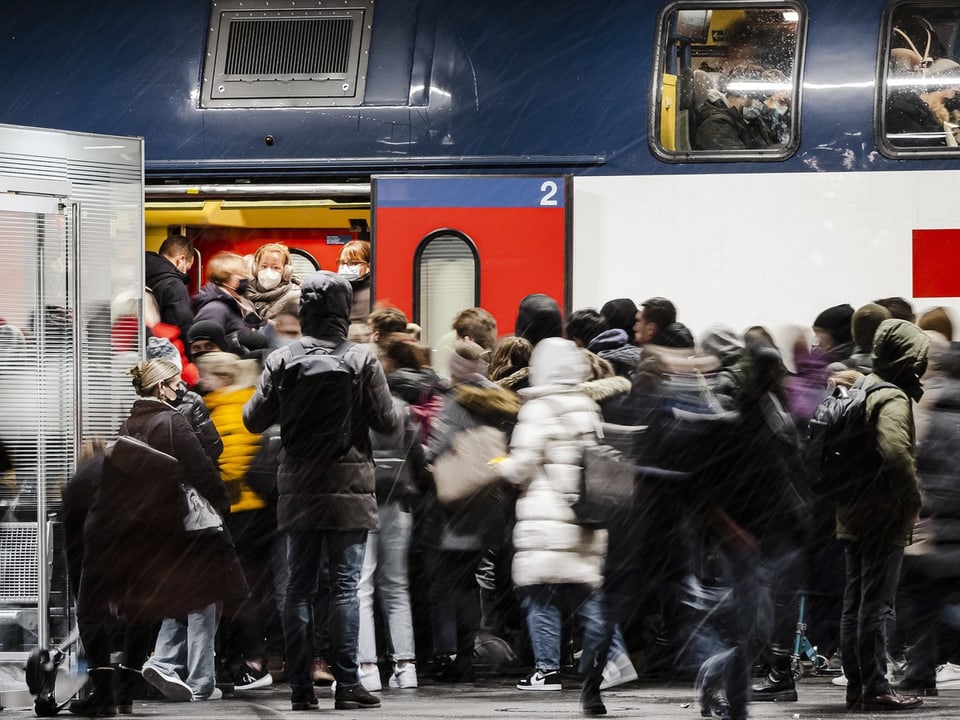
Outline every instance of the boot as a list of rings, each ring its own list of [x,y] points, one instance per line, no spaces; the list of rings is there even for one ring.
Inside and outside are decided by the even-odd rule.
[[[770,670],[763,680],[752,688],[752,700],[759,701],[794,702],[798,700],[791,664],[791,659],[790,655],[775,648],[772,663]]]
[[[87,717],[98,717],[113,716],[117,714],[112,687],[113,669],[109,668],[90,668],[89,673],[89,691],[85,698],[72,701],[69,706],[69,711],[74,714]]]
[[[595,661],[588,665],[584,674],[580,702],[583,715],[588,716],[606,715],[607,711],[601,697],[600,685],[603,681],[603,668],[605,663],[599,663]]]

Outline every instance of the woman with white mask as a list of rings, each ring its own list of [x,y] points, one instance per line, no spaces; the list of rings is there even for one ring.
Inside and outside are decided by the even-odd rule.
[[[253,256],[253,277],[244,295],[255,305],[257,314],[264,320],[273,320],[279,313],[290,312],[296,315],[299,311],[300,287],[300,280],[293,276],[290,250],[286,246],[278,243],[269,243],[260,247]]]

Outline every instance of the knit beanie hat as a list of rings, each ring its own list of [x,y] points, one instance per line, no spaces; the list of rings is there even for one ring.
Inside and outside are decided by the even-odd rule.
[[[155,359],[162,360],[174,365],[182,372],[182,360],[179,352],[170,340],[165,337],[151,336],[147,342],[146,355],[148,359]]]
[[[602,306],[600,313],[607,322],[608,327],[612,329],[617,328],[625,330],[629,338],[633,338],[633,328],[636,321],[636,317],[638,309],[634,301],[628,298],[617,298],[609,301]]]
[[[854,311],[853,307],[847,303],[828,308],[820,313],[813,322],[813,327],[827,331],[837,345],[852,342],[851,321]]]
[[[650,342],[655,345],[672,348],[693,348],[695,344],[694,339],[692,334],[686,326],[679,322],[675,322],[663,328],[658,330],[652,338]]]
[[[855,347],[862,352],[872,352],[874,336],[877,328],[883,320],[891,318],[889,310],[881,305],[874,303],[869,303],[857,309],[851,320],[851,329]]]
[[[224,351],[230,347],[227,341],[224,329],[220,324],[214,321],[200,321],[193,324],[188,331],[188,342],[191,343],[201,339],[206,339],[211,341]]]
[[[920,317],[917,324],[921,329],[938,332],[948,340],[952,342],[953,338],[953,324],[948,311],[943,307],[936,307],[925,313]]]
[[[133,377],[132,383],[137,393],[142,396],[151,395],[153,389],[157,384],[180,374],[180,369],[171,363],[163,360],[151,359],[139,363],[128,371]]]
[[[486,376],[488,364],[485,358],[487,352],[479,345],[469,340],[459,339],[453,343],[453,350],[449,358],[449,370],[452,383],[457,384],[473,379],[477,376]]]

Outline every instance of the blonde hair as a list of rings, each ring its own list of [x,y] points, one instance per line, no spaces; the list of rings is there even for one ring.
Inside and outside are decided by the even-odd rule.
[[[207,281],[219,285],[229,280],[232,275],[237,273],[246,275],[249,269],[247,263],[242,256],[229,252],[218,252],[210,258],[207,264],[206,271],[206,277]]]
[[[267,243],[256,250],[253,261],[254,271],[259,266],[260,260],[265,253],[272,252],[279,253],[282,257],[284,266],[291,265],[291,254],[288,247],[279,243]]]

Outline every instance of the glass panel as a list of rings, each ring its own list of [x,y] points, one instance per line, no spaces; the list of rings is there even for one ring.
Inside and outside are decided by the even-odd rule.
[[[797,106],[799,79],[799,53],[803,15],[799,7],[785,6],[767,9],[753,5],[743,8],[728,4],[720,6],[706,3],[687,3],[663,16],[660,31],[658,102],[653,105],[652,122],[657,131],[650,134],[655,154],[668,161],[708,160],[781,159],[793,152],[797,143]]]
[[[956,152],[960,119],[960,65],[957,61],[958,41],[960,37],[960,8],[956,5],[909,3],[898,7],[887,19],[885,37],[886,48],[883,90],[881,144],[901,156],[901,150],[916,151],[925,155]]]
[[[422,327],[421,341],[434,347],[443,336],[450,332],[453,319],[460,310],[478,305],[476,294],[477,272],[475,256],[470,244],[462,238],[454,235],[442,235],[428,240],[421,251],[418,270],[419,276],[420,323]]]

